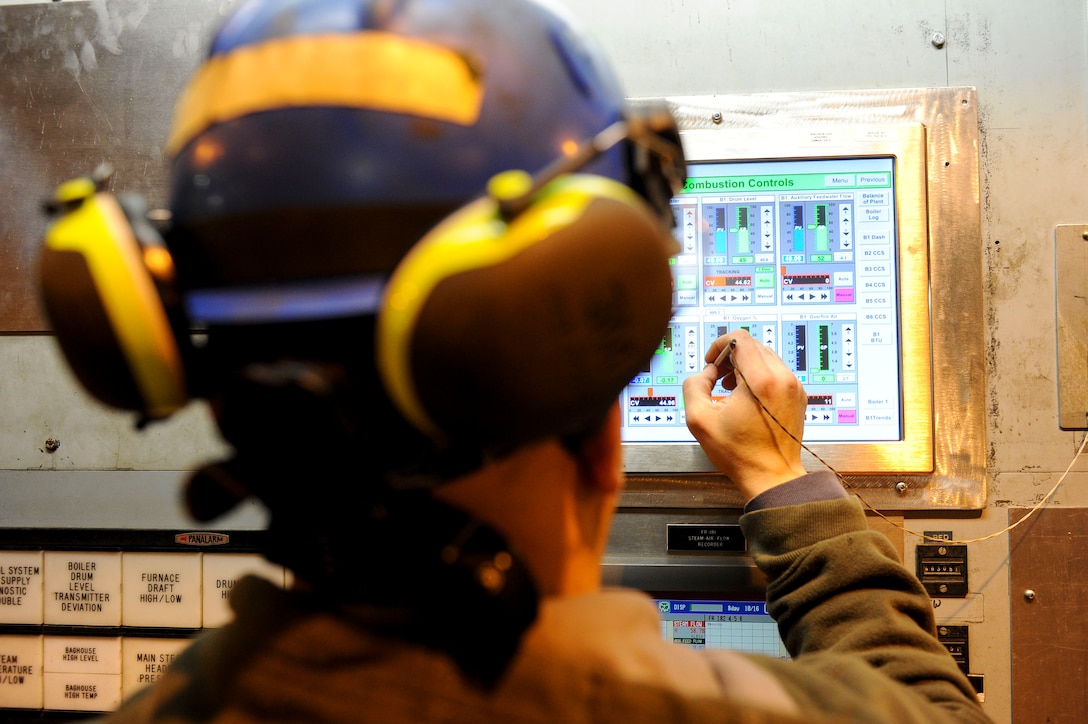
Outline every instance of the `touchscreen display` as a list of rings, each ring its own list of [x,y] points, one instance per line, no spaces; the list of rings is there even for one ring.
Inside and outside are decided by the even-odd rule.
[[[690,163],[684,191],[672,200],[681,252],[673,258],[674,316],[649,365],[631,381],[621,398],[625,411],[623,438],[626,442],[693,442],[685,424],[681,384],[686,376],[704,367],[704,352],[717,336],[741,327],[776,351],[804,384],[808,397],[805,442],[889,442],[903,440],[898,294],[895,156],[857,157]],[[728,394],[719,386],[715,394]]]
[[[783,659],[790,658],[779,636],[776,623],[767,612],[765,603],[759,601],[666,599],[657,599],[663,638],[668,641],[695,649],[726,649],[740,652],[761,654]]]

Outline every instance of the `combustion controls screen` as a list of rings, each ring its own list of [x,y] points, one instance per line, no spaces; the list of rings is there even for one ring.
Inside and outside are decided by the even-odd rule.
[[[704,367],[704,352],[716,337],[741,327],[777,352],[804,385],[808,395],[805,440],[815,442],[862,441],[892,442],[903,438],[897,286],[897,224],[894,156],[690,163],[684,191],[672,200],[681,252],[673,258],[674,316],[649,365],[629,383],[621,401],[625,406],[624,440],[628,442],[689,442],[693,439],[686,428],[681,387],[684,377]],[[728,394],[720,385],[714,394]]]

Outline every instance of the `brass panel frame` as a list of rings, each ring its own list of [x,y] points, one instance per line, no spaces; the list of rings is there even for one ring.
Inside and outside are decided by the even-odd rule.
[[[915,89],[641,99],[634,102],[666,102],[678,117],[689,154],[698,159],[708,134],[729,134],[740,159],[826,157],[849,151],[861,155],[895,155],[897,159],[900,268],[906,282],[900,290],[902,359],[905,389],[904,441],[896,444],[819,443],[809,447],[844,475],[846,482],[869,506],[883,510],[942,509],[978,510],[985,506],[987,492],[982,258],[977,101],[974,88]],[[739,506],[743,501],[727,479],[716,473],[696,444],[653,445],[629,443],[624,447],[628,486],[621,505],[670,507]],[[804,462],[809,470],[819,470],[823,464],[808,454]]]

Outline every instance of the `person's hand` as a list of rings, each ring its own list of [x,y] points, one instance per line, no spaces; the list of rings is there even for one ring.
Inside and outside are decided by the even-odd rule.
[[[764,491],[805,474],[800,458],[801,447],[761,408],[760,401],[799,441],[802,436],[807,398],[801,383],[772,350],[754,339],[743,329],[716,338],[706,353],[705,359],[708,363],[702,371],[687,378],[683,386],[687,425],[713,464],[733,481],[747,501]],[[713,398],[712,391],[718,378],[731,395]]]

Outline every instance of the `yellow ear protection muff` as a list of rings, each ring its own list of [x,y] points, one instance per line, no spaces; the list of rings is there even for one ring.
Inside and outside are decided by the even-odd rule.
[[[167,311],[173,272],[172,260],[138,200],[133,197],[115,197],[104,190],[111,172],[102,166],[93,175],[75,179],[60,185],[46,207],[53,217],[47,229],[39,266],[43,306],[60,346],[76,377],[97,399],[118,408],[138,411],[150,419],[165,417],[187,403],[187,393],[179,340]]]
[[[683,153],[673,139],[672,115],[642,115],[617,123],[534,177],[518,170],[494,176],[485,196],[460,209],[430,231],[403,258],[388,281],[377,309],[376,362],[383,385],[400,413],[419,430],[441,443],[460,438],[493,445],[579,431],[598,418],[655,350],[672,311],[669,259],[677,248],[663,217],[673,218],[668,208],[656,208],[629,186],[606,177],[575,172],[588,161],[625,139],[653,152],[659,166],[672,170],[664,183],[674,191],[683,174]],[[102,402],[155,419],[167,416],[188,402],[186,365],[189,349],[174,285],[172,258],[135,199],[105,193],[106,173],[61,184],[49,206],[54,218],[48,228],[40,266],[43,303],[65,357],[82,384]]]
[[[413,425],[440,443],[511,444],[545,436],[577,433],[599,419],[624,386],[645,364],[659,344],[672,312],[672,283],[669,260],[678,249],[662,214],[625,184],[605,177],[570,172],[621,140],[665,145],[681,182],[683,163],[680,148],[661,140],[667,136],[646,123],[619,122],[535,178],[513,170],[492,178],[487,195],[457,211],[420,240],[396,268],[385,290],[377,326],[377,365],[387,390],[399,410]]]

